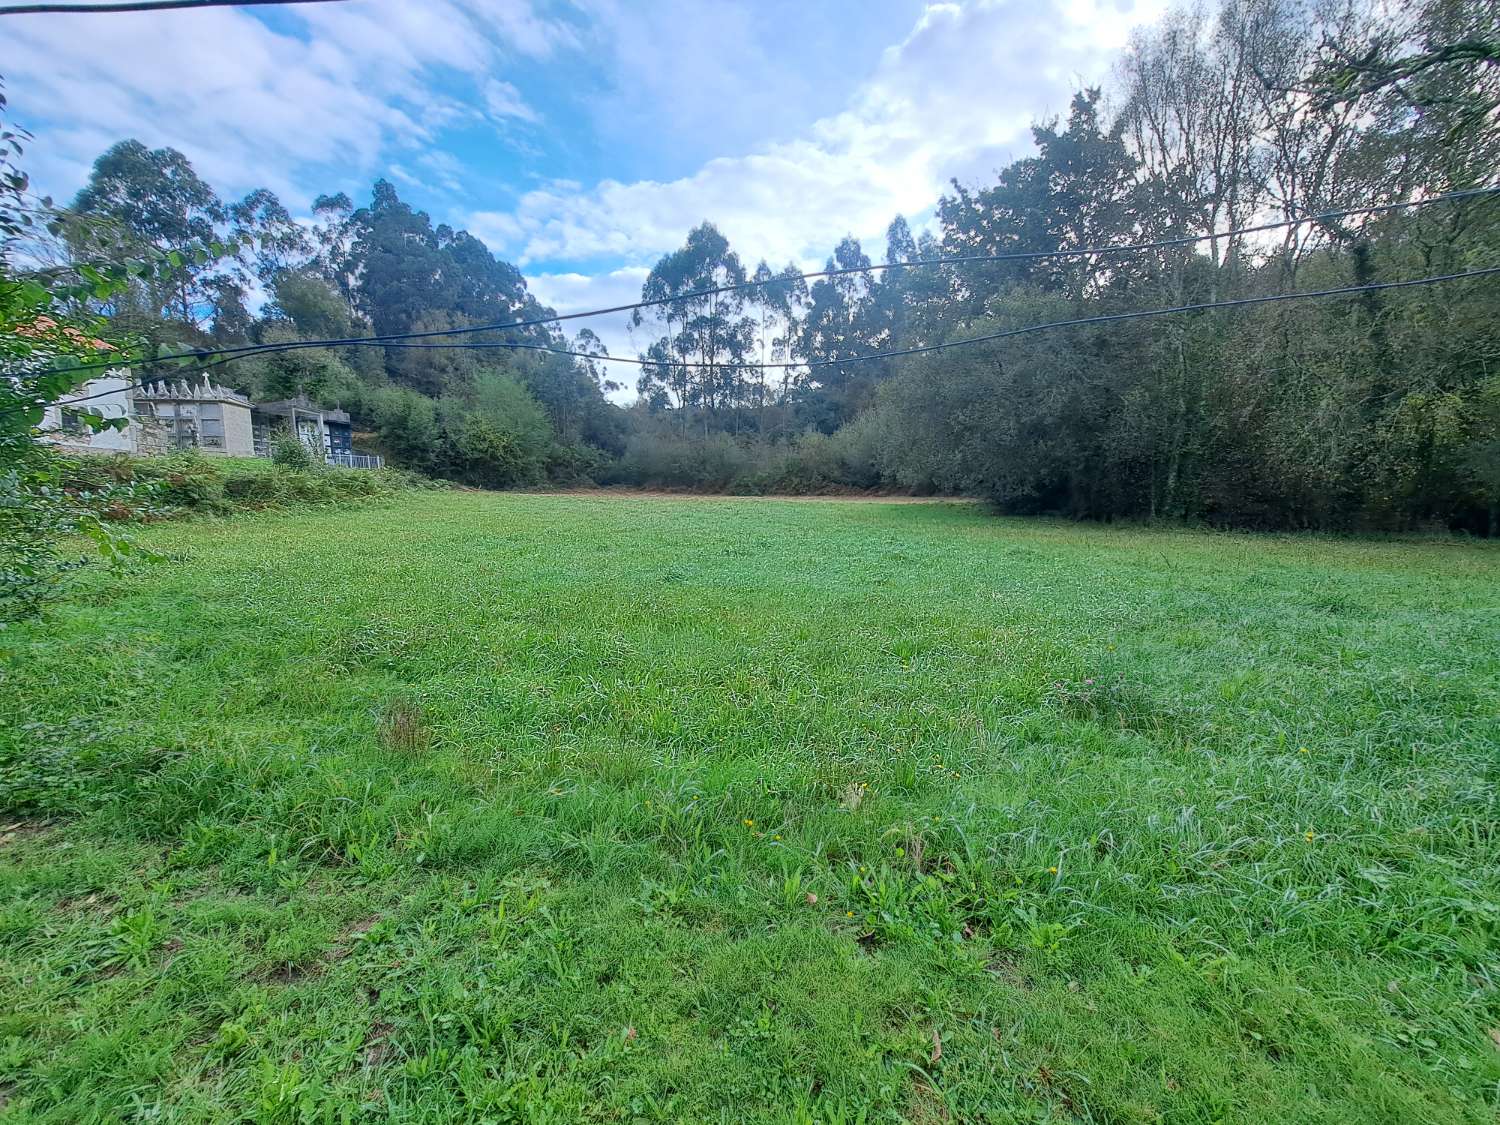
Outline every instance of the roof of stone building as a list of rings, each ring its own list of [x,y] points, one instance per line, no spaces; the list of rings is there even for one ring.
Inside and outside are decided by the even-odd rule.
[[[213,383],[205,372],[201,380],[162,381],[138,386],[134,397],[154,402],[197,401],[231,402],[249,407],[251,403],[248,397],[237,391]]]
[[[281,416],[290,416],[294,410],[320,414],[328,421],[345,424],[350,424],[350,415],[344,410],[323,406],[312,401],[303,393],[293,398],[254,404],[254,408],[257,412]]]

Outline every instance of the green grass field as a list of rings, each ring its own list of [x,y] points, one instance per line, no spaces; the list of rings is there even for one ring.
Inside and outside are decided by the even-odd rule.
[[[45,621],[0,635],[0,1065],[5,1120],[447,1121],[1494,1122],[1500,1102],[1500,807],[1500,554],[1493,547],[1162,532],[996,519],[968,505],[461,494],[416,495],[377,507],[153,527],[143,538],[176,557],[120,581],[96,577]]]

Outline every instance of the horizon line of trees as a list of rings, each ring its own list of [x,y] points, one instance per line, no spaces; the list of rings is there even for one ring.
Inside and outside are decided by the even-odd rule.
[[[1172,519],[1254,527],[1407,529],[1438,526],[1500,535],[1500,296],[1491,280],[1068,329],[922,356],[843,364],[846,357],[1086,316],[1451,273],[1500,263],[1500,200],[1481,197],[1429,208],[1357,216],[1137,253],[929,267],[780,282],[764,261],[750,276],[772,281],[764,297],[670,300],[649,319],[659,334],[641,358],[675,362],[644,370],[638,386],[649,411],[684,435],[691,414],[704,434],[824,434],[807,458],[766,457],[755,483],[772,476],[986,496],[1004,511],[1096,518]],[[1489,185],[1500,165],[1500,8],[1490,0],[1429,0],[1397,8],[1366,0],[1221,0],[1181,7],[1131,38],[1108,88],[1078,91],[1065,118],[1033,127],[1035,152],[1007,165],[990,186],[952,185],[937,204],[936,229],[916,237],[899,215],[887,231],[884,261],[1085,248],[1172,239]],[[745,279],[743,261],[710,223],[652,269],[641,294],[651,300]],[[792,373],[767,400],[764,381],[733,367],[769,344],[775,358],[821,365]],[[672,465],[668,425],[628,440],[625,462]],[[860,268],[872,260],[859,240],[845,236],[828,260],[828,269]]]
[[[485,487],[580,480],[767,491],[847,487],[980,494],[1005,511],[1296,528],[1456,528],[1500,534],[1500,300],[1485,282],[1077,328],[917,357],[842,363],[885,348],[941,342],[1047,320],[1460,271],[1500,261],[1500,210],[1486,199],[1308,225],[1263,238],[1230,237],[1141,253],[838,274],[807,283],[797,268],[744,257],[707,221],[652,267],[630,325],[643,338],[637,403],[626,409],[610,403],[598,339],[586,328],[570,341],[553,325],[525,330],[524,340],[587,352],[582,360],[543,353],[324,348],[239,359],[222,369],[224,380],[254,395],[306,394],[346,407],[396,463]],[[990,185],[950,184],[931,229],[916,234],[900,215],[888,227],[883,261],[1080,248],[1174,238],[1487,184],[1500,164],[1500,28],[1492,0],[1430,0],[1394,9],[1373,0],[1222,0],[1180,8],[1133,37],[1108,88],[1078,91],[1065,118],[1034,126],[1035,152],[1009,164]],[[95,306],[116,326],[154,344],[232,345],[445,329],[545,315],[520,273],[467,232],[433,222],[380,180],[365,207],[340,194],[316,199],[311,223],[298,222],[269,190],[224,203],[178,152],[124,140],[100,156],[50,249],[59,263],[227,240],[237,252],[143,278]],[[827,266],[856,271],[872,262],[858,238],[840,238]],[[739,367],[769,361],[801,365],[776,374]],[[705,297],[698,291],[752,281],[758,286]]]

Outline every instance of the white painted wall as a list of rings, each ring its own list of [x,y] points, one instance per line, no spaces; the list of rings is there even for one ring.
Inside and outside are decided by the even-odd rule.
[[[47,407],[40,427],[43,439],[64,448],[104,454],[134,452],[134,426],[121,431],[107,430],[95,433],[85,428],[80,433],[66,433],[63,428],[63,413],[68,402],[86,398],[90,401],[78,402],[77,409],[94,411],[106,418],[133,418],[132,392],[127,370],[112,371],[89,381],[60,404]]]

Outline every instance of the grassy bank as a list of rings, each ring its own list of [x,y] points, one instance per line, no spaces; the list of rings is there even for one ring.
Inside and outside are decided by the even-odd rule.
[[[1491,1121],[1500,1102],[1496,765],[1500,744],[1500,555],[1485,547],[1170,533],[997,520],[969,506],[434,493],[362,509],[146,528],[148,544],[183,559],[80,592],[45,621],[0,633],[0,1085],[9,1119],[453,1120]]]
[[[342,506],[419,489],[432,489],[436,485],[416,474],[396,469],[359,470],[308,463],[301,467],[286,467],[265,458],[212,457],[193,451],[156,457],[90,456],[59,458],[59,483],[70,491],[97,495],[113,520],[169,518],[198,514],[225,515],[238,511],[318,506]]]

